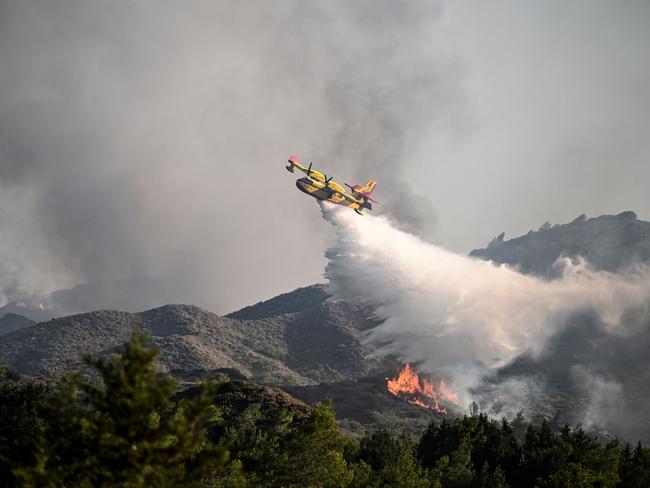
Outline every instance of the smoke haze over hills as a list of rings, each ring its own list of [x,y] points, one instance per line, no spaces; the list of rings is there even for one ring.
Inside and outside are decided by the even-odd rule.
[[[352,183],[371,178],[379,180],[377,209],[411,232],[465,251],[499,230],[521,233],[545,220],[565,220],[570,215],[636,208],[642,218],[650,212],[642,181],[647,181],[648,73],[646,58],[648,3],[630,1],[623,9],[605,2],[577,2],[570,8],[563,5],[511,2],[506,9],[460,2],[394,1],[163,2],[24,2],[0,1],[0,300],[11,300],[91,282],[160,275],[171,282],[177,302],[193,302],[221,313],[320,279],[324,265],[323,250],[333,235],[322,223],[315,204],[296,192],[281,165],[290,152],[313,161],[329,174]]]
[[[370,332],[370,340],[384,345],[378,353],[397,356],[403,363],[416,363],[420,369],[434,376],[443,376],[461,397],[461,407],[481,398],[482,408],[496,416],[513,416],[520,410],[526,410],[529,415],[545,403],[560,411],[562,394],[571,398],[561,413],[569,422],[610,428],[631,438],[635,428],[648,437],[647,419],[627,409],[650,398],[646,385],[644,349],[649,340],[650,270],[643,263],[618,273],[594,269],[586,261],[560,257],[555,265],[560,270],[555,280],[521,274],[511,267],[452,253],[395,228],[386,218],[368,216],[362,219],[324,203],[323,216],[334,225],[339,239],[327,252],[329,289],[334,295],[374,309],[374,316],[382,322]],[[604,228],[608,225],[612,230],[619,220],[631,227],[641,229],[648,224],[623,216],[619,218],[610,216],[557,227],[550,240],[563,240],[578,248],[589,244],[578,237],[581,231],[587,237],[592,227],[600,225],[603,238],[612,237]],[[519,250],[531,260],[545,257],[533,253],[536,241],[549,233],[540,232],[518,240]],[[648,229],[638,237],[644,244]],[[638,248],[639,252],[647,252],[648,245]]]
[[[1,205],[8,218],[3,221],[1,290],[7,300],[87,282],[153,275],[173,278],[178,300],[198,303],[223,313],[279,291],[317,281],[322,272],[322,250],[328,232],[319,223],[315,203],[300,198],[282,165],[291,151],[316,161],[327,171],[349,180],[373,177],[395,190],[385,194],[382,209],[408,228],[428,233],[435,220],[426,199],[412,194],[401,173],[408,139],[420,137],[431,119],[444,115],[457,97],[456,72],[429,47],[439,8],[420,2],[252,2],[236,5],[229,2],[94,4],[63,1],[45,3],[38,8],[29,3],[3,2],[1,50],[3,99],[0,105]]]

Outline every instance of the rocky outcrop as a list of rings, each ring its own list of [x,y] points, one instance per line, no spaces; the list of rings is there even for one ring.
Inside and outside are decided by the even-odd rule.
[[[537,230],[513,239],[505,240],[503,234],[493,240],[486,248],[473,250],[470,255],[478,258],[512,266],[524,273],[547,277],[557,277],[561,270],[555,264],[558,259],[564,257],[574,258],[582,257],[595,269],[617,272],[623,271],[638,263],[650,263],[650,222],[639,220],[634,212],[628,211],[615,215],[606,215],[594,218],[587,218],[583,214],[567,224],[555,225],[545,224]]]

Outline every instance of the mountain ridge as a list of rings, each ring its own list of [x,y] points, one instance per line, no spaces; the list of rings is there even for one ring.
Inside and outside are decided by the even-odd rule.
[[[248,378],[265,383],[309,384],[363,376],[379,365],[380,361],[365,358],[374,348],[363,341],[364,334],[372,325],[359,308],[340,301],[330,300],[323,291],[322,284],[285,294],[271,305],[278,314],[257,313],[258,319],[244,320],[233,318],[239,312],[226,316],[220,316],[192,305],[166,305],[135,314],[120,311],[104,310],[58,318],[6,334],[0,342],[0,361],[22,373],[47,376],[57,375],[81,365],[79,354],[82,350],[96,354],[107,354],[126,340],[136,320],[161,349],[160,366],[163,371],[232,368]],[[303,310],[297,312],[293,302],[309,302]],[[287,300],[286,310],[280,303]]]
[[[568,223],[552,225],[547,222],[536,231],[530,231],[526,234],[506,241],[502,232],[484,248],[475,249],[470,252],[470,256],[500,264],[506,264],[517,269],[521,273],[553,278],[558,278],[561,272],[554,264],[560,257],[583,258],[595,269],[613,272],[623,272],[638,263],[650,263],[650,222],[639,220],[634,212],[627,211],[614,215],[603,215],[598,217],[588,218],[583,214]]]

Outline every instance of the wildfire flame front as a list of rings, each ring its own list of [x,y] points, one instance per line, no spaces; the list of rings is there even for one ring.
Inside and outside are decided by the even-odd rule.
[[[449,390],[443,379],[440,379],[438,390],[436,390],[432,382],[425,378],[418,375],[410,364],[406,364],[398,373],[397,377],[387,379],[387,389],[392,394],[404,398],[407,402],[445,414],[448,412],[446,408],[440,406],[440,400],[450,403],[458,404],[458,398],[456,394]]]

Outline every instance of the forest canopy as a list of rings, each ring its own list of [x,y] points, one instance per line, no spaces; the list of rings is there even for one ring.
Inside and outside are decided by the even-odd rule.
[[[89,371],[72,373],[56,383],[19,375],[8,368],[0,368],[0,482],[1,486],[92,487],[243,487],[252,486],[319,487],[641,487],[650,486],[650,449],[621,444],[615,439],[605,444],[578,428],[566,427],[554,433],[547,422],[530,426],[521,419],[496,421],[480,413],[438,423],[432,422],[418,438],[385,429],[370,431],[358,440],[338,427],[331,401],[312,406],[252,400],[246,396],[255,386],[241,382],[211,381],[182,391],[171,377],[159,374],[156,367],[157,349],[146,336],[136,329],[119,353],[103,358],[83,357]]]

